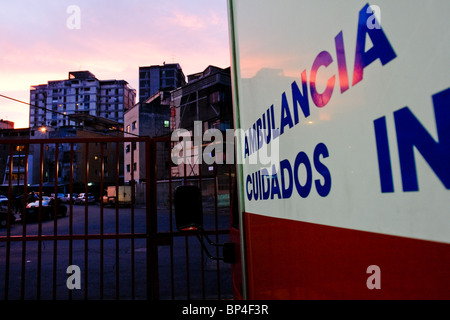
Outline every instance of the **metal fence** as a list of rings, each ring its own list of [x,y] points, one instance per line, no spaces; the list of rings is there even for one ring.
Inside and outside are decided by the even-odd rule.
[[[182,184],[197,184],[204,192],[205,227],[209,235],[219,242],[225,242],[229,236],[229,203],[233,168],[218,164],[206,177],[200,169],[196,176],[173,177],[170,156],[171,143],[169,139],[131,138],[81,138],[0,140],[0,145],[6,159],[3,170],[4,182],[2,191],[8,199],[0,203],[0,219],[3,225],[0,229],[0,299],[7,300],[125,299],[231,299],[230,269],[228,265],[206,258],[198,241],[194,234],[176,231],[174,220],[173,195],[176,186]],[[124,184],[124,146],[128,143],[139,143],[144,162],[138,186],[132,164],[140,160],[132,149],[130,171],[131,205],[122,207],[117,200],[112,206],[103,202],[103,192],[109,186],[115,186],[118,198],[119,186]],[[93,194],[93,203],[72,196],[80,193]],[[53,194],[57,200],[59,192],[69,196],[66,203],[62,203],[66,198],[54,201],[45,197]]]

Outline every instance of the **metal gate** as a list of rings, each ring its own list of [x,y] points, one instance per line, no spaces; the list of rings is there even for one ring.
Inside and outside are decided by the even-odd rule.
[[[229,204],[233,167],[214,165],[207,176],[202,174],[202,169],[197,170],[197,174],[174,177],[174,170],[170,160],[171,144],[170,137],[161,139],[108,137],[104,138],[18,139],[0,140],[0,153],[4,168],[0,168],[3,185],[1,191],[7,198],[0,201],[0,300],[49,300],[86,299],[90,300],[218,299],[231,298],[230,266],[206,258],[194,234],[175,231],[172,195],[178,184],[197,184],[204,192],[205,222],[208,234],[218,241],[226,241],[229,234]],[[118,200],[120,185],[131,185],[131,205],[123,206]],[[104,189],[115,187],[115,201],[104,201]]]

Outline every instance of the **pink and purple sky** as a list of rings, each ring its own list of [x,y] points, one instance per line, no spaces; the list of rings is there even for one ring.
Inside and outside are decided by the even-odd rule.
[[[0,93],[29,103],[29,90],[31,85],[43,84],[50,80],[58,80],[67,79],[69,71],[89,70],[100,80],[116,79],[128,81],[131,87],[138,91],[138,66],[158,65],[175,62],[180,64],[185,75],[203,71],[209,64],[224,68],[230,66],[230,58],[227,7],[227,0],[42,0],[22,0],[8,1],[0,0]],[[0,97],[0,119],[14,121],[16,128],[29,127],[29,106]],[[66,12],[72,4],[80,9],[79,22],[79,29],[72,29],[67,26],[68,19],[74,27],[76,22],[73,11]]]

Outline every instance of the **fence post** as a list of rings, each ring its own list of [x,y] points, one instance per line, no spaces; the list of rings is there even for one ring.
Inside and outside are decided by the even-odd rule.
[[[145,143],[146,147],[145,149],[146,161],[146,215],[147,221],[146,225],[147,241],[147,296],[152,300],[159,300],[159,285],[158,262],[158,253],[156,240],[157,232],[157,217],[156,194],[156,143],[154,139],[148,138]]]

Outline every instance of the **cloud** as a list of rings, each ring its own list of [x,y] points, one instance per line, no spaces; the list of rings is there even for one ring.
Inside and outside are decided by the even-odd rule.
[[[198,30],[205,28],[206,25],[204,21],[198,16],[194,14],[188,14],[177,11],[173,13],[173,17],[172,17],[168,19],[168,23],[172,23],[173,25],[195,31]]]
[[[177,0],[166,1],[156,0],[120,0],[114,1],[98,0],[94,1],[84,0],[44,0],[40,1],[24,0],[0,2],[0,93],[18,96],[28,102],[30,85],[45,83],[50,80],[66,79],[69,71],[89,70],[100,79],[125,79],[133,88],[138,89],[138,66],[161,64],[165,62],[179,62],[186,75],[202,71],[211,64],[226,68],[230,65],[226,1],[197,0],[193,1]],[[66,22],[70,15],[66,11],[67,7],[73,4],[79,5],[81,14],[81,30],[72,30],[67,27]],[[8,111],[15,103],[0,100],[0,115]],[[19,120],[28,119],[28,115],[24,115]]]

